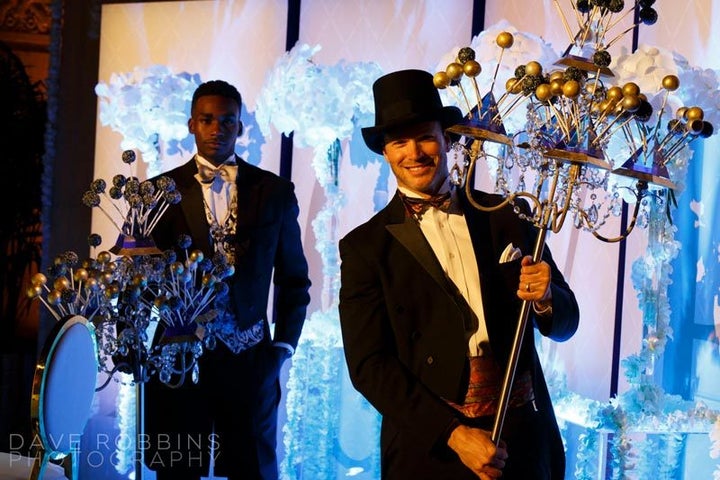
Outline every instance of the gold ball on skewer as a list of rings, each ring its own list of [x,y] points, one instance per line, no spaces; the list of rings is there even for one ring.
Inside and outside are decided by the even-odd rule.
[[[113,276],[111,272],[102,272],[102,273],[99,280],[103,283],[103,284],[108,285],[113,282]]]
[[[195,262],[202,262],[204,259],[204,255],[202,251],[200,250],[195,250],[190,253],[189,258],[191,261]]]
[[[61,303],[62,298],[62,294],[60,291],[56,290],[52,290],[48,293],[47,298],[47,302],[51,305],[57,305]]]
[[[633,112],[637,111],[640,106],[642,102],[637,95],[627,95],[622,98],[621,104],[623,109],[629,112]]]
[[[640,91],[639,87],[636,83],[632,82],[627,82],[622,88],[622,94],[625,96],[635,96],[639,95]]]
[[[612,86],[614,87],[609,88],[607,92],[606,98],[611,101],[616,102],[620,101],[621,100],[623,96],[623,92],[621,88],[617,86]]]
[[[564,83],[562,88],[564,96],[568,98],[574,98],[578,96],[580,92],[580,83],[575,80],[569,80]]]
[[[520,82],[518,78],[510,77],[506,82],[506,89],[509,93],[514,94],[519,94],[522,90],[522,82]]]
[[[553,95],[551,89],[551,85],[544,83],[538,86],[535,90],[535,95],[538,100],[542,102],[548,101]]]
[[[68,278],[64,277],[57,277],[53,283],[53,288],[59,291],[67,290],[70,286],[70,282]]]
[[[451,81],[447,73],[443,71],[444,72],[438,72],[434,75],[433,80],[434,86],[439,89],[443,89],[450,85]]]
[[[462,65],[456,62],[451,62],[446,68],[446,72],[451,81],[459,80],[463,74],[463,70]]]
[[[662,80],[662,84],[663,88],[669,91],[675,91],[679,86],[679,78],[674,75],[666,75]]]
[[[564,72],[560,70],[555,70],[549,74],[549,81],[552,82],[556,80],[563,80],[564,78]]]
[[[688,107],[683,106],[683,107],[678,108],[676,112],[676,118],[680,119],[687,120],[687,115]]]
[[[107,285],[109,286],[105,289],[104,294],[107,299],[111,299],[116,298],[119,296],[119,287],[116,283],[111,285]]]
[[[611,100],[605,99],[598,104],[598,108],[602,113],[607,115],[608,114],[612,112],[614,108],[614,104]]]
[[[141,274],[137,274],[133,276],[132,280],[132,284],[136,286],[145,287],[147,286],[148,282],[148,281],[147,277]]]
[[[496,39],[496,44],[500,47],[504,49],[510,48],[514,42],[514,36],[510,32],[504,31],[499,33]]]
[[[525,69],[525,74],[531,76],[542,75],[542,66],[539,62],[535,61],[531,61],[526,64]]]
[[[177,262],[173,262],[170,266],[170,270],[173,274],[180,275],[184,272],[185,268],[182,262],[176,261]]]
[[[701,120],[701,122],[704,118],[704,112],[702,108],[695,106],[688,108],[688,109],[686,113],[686,117],[689,123],[690,122],[696,120]]]
[[[35,286],[41,286],[46,284],[47,282],[47,277],[42,273],[35,273],[31,278],[31,284]]]
[[[98,286],[100,285],[97,279],[95,278],[90,278],[86,281],[85,286],[86,290],[95,290],[100,287]]]
[[[40,285],[32,285],[27,288],[26,293],[27,297],[32,299],[37,297],[41,295],[42,291],[42,286]]]
[[[111,259],[112,257],[109,251],[103,251],[97,254],[97,261],[102,264],[108,263]]]
[[[550,89],[552,94],[557,96],[558,95],[562,95],[563,93],[563,86],[565,82],[562,78],[557,79],[551,80],[550,85]]]
[[[88,279],[89,275],[87,269],[83,268],[78,268],[78,269],[74,271],[74,275],[73,277],[75,281],[84,281]]]
[[[481,73],[482,69],[480,63],[474,60],[469,60],[463,64],[463,71],[466,76],[471,77],[475,77]]]
[[[214,286],[217,282],[217,277],[209,273],[207,273],[202,276],[202,280],[201,281],[203,286],[206,287],[210,287]]]

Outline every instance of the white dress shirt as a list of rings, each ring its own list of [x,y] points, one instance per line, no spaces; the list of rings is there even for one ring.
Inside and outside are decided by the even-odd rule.
[[[489,352],[489,338],[485,321],[481,295],[479,271],[468,227],[464,215],[456,208],[450,213],[431,207],[422,216],[419,222],[420,227],[447,276],[457,287],[478,318],[478,329],[469,340],[469,356],[479,356]],[[418,195],[398,186],[401,192],[409,197],[418,197]],[[457,206],[457,191],[452,189],[453,204]],[[449,188],[447,182],[438,193],[446,192]]]

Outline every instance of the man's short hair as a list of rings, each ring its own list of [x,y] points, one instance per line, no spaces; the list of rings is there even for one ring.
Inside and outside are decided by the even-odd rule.
[[[227,82],[222,80],[212,80],[203,83],[194,91],[191,104],[191,112],[195,108],[198,98],[205,96],[220,96],[235,100],[240,110],[242,106],[242,100],[241,95],[235,87]]]

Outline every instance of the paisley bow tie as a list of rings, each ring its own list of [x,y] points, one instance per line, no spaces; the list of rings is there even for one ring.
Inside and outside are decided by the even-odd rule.
[[[427,198],[409,197],[401,193],[400,195],[409,213],[413,214],[418,220],[421,219],[423,214],[431,207],[435,208],[444,212],[450,212],[452,204],[451,192],[444,192],[446,193],[437,194]]]
[[[232,183],[235,181],[237,174],[237,165],[233,163],[225,163],[216,168],[210,167],[203,164],[198,164],[198,177],[201,183],[213,183],[217,178],[225,182]]]

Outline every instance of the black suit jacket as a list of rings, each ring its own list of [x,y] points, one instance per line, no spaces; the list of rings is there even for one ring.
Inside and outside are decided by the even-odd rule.
[[[292,183],[272,173],[251,165],[238,157],[237,196],[238,205],[235,252],[235,273],[230,282],[230,293],[236,320],[243,329],[249,328],[267,315],[270,286],[274,281],[275,295],[275,323],[274,340],[297,346],[309,301],[309,286],[308,267],[301,245],[301,234],[297,219],[299,210]],[[213,251],[203,203],[202,188],[194,176],[198,172],[194,158],[184,164],[163,174],[173,179],[183,199],[179,204],[171,206],[151,233],[159,249],[175,248],[180,234],[189,234],[193,239],[193,248],[199,248],[206,255],[212,255]]]
[[[416,222],[407,213],[397,193],[387,207],[343,238],[339,243],[341,260],[340,319],[349,374],[354,385],[383,415],[382,437],[383,471],[387,471],[385,462],[416,464],[423,459],[404,457],[402,452],[394,452],[391,461],[386,458],[387,445],[397,433],[410,440],[417,449],[429,455],[445,447],[450,430],[460,416],[445,400],[462,403],[468,386],[468,340],[477,327],[477,319],[457,288],[447,277]],[[508,206],[492,213],[485,213],[471,207],[461,195],[461,205],[470,231],[480,275],[484,313],[493,354],[504,369],[507,362],[518,320],[521,303],[517,295],[520,260],[499,264],[500,254],[510,242],[530,255],[537,232]],[[545,320],[531,317],[542,335],[561,341],[571,337],[578,325],[578,308],[573,294],[553,261],[549,250],[545,249],[543,259],[552,266],[553,316]],[[557,429],[545,383],[537,358],[532,330],[525,333],[517,372],[530,369],[533,378],[536,400],[552,425]],[[484,205],[497,205],[502,199],[496,195],[474,192],[474,199]]]

